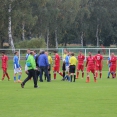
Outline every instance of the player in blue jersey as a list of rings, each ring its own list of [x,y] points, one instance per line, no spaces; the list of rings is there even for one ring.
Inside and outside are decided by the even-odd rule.
[[[70,82],[71,81],[69,75],[69,68],[70,64],[69,63],[70,58],[70,54],[67,50],[66,52],[65,63],[66,75],[65,76],[62,80],[64,81],[66,79]]]
[[[109,68],[108,77],[106,78],[110,78],[110,74],[111,74],[110,70],[111,62],[110,63],[111,58],[109,57],[108,56],[107,64]]]
[[[13,53],[15,54],[13,59],[14,69],[14,82],[16,82],[16,75],[19,74],[18,77],[18,81],[17,82],[21,83],[21,79],[20,81],[22,73],[21,67],[19,63],[19,56],[18,58],[19,54],[18,52]]]
[[[30,49],[27,49],[27,52],[25,60],[27,60],[29,55],[30,55]],[[26,64],[25,65],[25,72],[28,76],[28,68]]]

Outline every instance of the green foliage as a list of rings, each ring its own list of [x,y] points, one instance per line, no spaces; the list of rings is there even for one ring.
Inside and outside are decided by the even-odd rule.
[[[96,38],[97,24],[98,26],[98,32],[99,40],[100,44],[104,44],[106,46],[115,43],[113,44],[117,43],[117,16],[116,18],[117,10],[117,0],[0,0],[0,18],[0,47],[3,47],[2,46],[5,41],[9,43],[8,36],[8,10],[9,2],[11,3],[12,11],[11,10],[12,30],[12,34],[14,41],[15,42],[23,40],[28,39],[35,37],[44,37],[44,40],[48,39],[47,38],[47,31],[49,28],[49,47],[55,47],[55,29],[57,29],[57,33],[58,43],[64,45],[68,44],[69,43],[80,43],[81,41],[82,34],[83,34],[83,38],[85,43],[87,44],[92,43],[90,44],[96,45],[97,41]]]
[[[27,40],[23,41],[20,42],[15,44],[16,48],[45,48],[46,46],[45,42],[43,38],[32,38],[31,40]]]

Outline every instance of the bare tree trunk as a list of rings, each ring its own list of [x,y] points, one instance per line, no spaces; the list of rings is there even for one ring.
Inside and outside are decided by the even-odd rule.
[[[83,39],[84,41],[83,36],[84,38],[84,33],[82,31],[81,36],[81,42],[82,48],[84,44],[83,43]]]
[[[8,17],[9,22],[8,25],[9,23],[8,28],[8,32],[9,42],[11,46],[12,50],[13,53],[15,50],[14,44],[12,36],[11,23],[11,4],[9,4],[9,10],[8,8],[9,15],[9,19]]]
[[[25,26],[25,23],[23,21],[22,26],[22,40],[25,41],[25,28],[24,30]]]
[[[47,28],[47,51],[49,47],[49,28]]]
[[[58,39],[57,32],[57,28],[56,26],[55,33],[55,40],[56,48],[58,48]]]
[[[97,47],[99,47],[99,24],[97,24],[96,36],[97,40]]]

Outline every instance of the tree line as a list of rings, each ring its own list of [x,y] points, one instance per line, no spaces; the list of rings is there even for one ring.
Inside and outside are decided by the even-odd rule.
[[[13,50],[15,48],[14,44],[20,42],[34,38],[43,38],[46,43],[47,48],[51,47],[55,47],[58,48],[59,44],[65,46],[68,44],[79,43],[83,46],[82,47],[87,45],[88,44],[92,44],[97,47],[101,45],[102,43],[104,46],[108,46],[111,44],[116,44],[117,42],[117,0],[0,0],[0,47],[2,48],[5,42],[9,43]]]

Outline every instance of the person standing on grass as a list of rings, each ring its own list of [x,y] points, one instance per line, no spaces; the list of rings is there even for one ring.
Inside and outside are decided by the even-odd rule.
[[[68,50],[67,53],[67,54],[65,58],[65,64],[66,74],[64,78],[62,80],[63,82],[66,78],[68,81],[71,81],[69,75],[69,66],[70,66],[69,62],[70,58],[70,54]]]
[[[109,69],[107,78],[110,78],[110,74],[112,73],[110,73],[111,61],[110,63],[111,57],[108,57],[107,64]]]
[[[54,81],[56,78],[56,73],[59,73],[63,78],[63,75],[60,71],[60,57],[56,50],[54,52],[55,56],[54,59]]]
[[[26,59],[25,57],[26,61],[27,60],[30,54],[30,49],[27,49]],[[25,72],[28,76],[28,67],[25,63]]]
[[[90,78],[89,73],[92,72],[94,77],[94,82],[97,82],[95,74],[95,58],[96,57],[92,56],[91,52],[89,52],[89,56],[88,56],[86,61],[87,73],[87,78],[86,83],[89,83],[90,82]]]
[[[76,79],[78,79],[80,69],[82,72],[82,79],[84,76],[84,63],[85,57],[80,50],[78,57],[78,61],[77,70]]]
[[[2,68],[3,72],[2,81],[4,80],[5,76],[7,76],[9,82],[10,78],[9,75],[7,71],[8,65],[8,56],[4,54],[6,53],[3,51],[2,54],[2,59],[1,57],[2,63]]]
[[[34,58],[36,61],[36,58],[38,55],[34,49]]]
[[[33,58],[35,58],[36,68],[37,68],[36,73],[37,80],[38,82],[38,78],[40,75],[40,70],[38,62],[38,59],[40,55],[40,52],[39,54],[35,54],[37,55]],[[40,79],[40,78],[39,77],[39,79]]]
[[[112,75],[112,78],[115,78],[116,76],[116,65],[117,59],[115,55],[114,54],[113,52],[111,55],[110,64],[111,64],[110,68],[110,71]]]
[[[18,58],[19,54],[18,52],[13,53],[15,54],[14,59],[13,57],[14,69],[14,82],[16,82],[16,77],[17,74],[19,74],[18,77],[18,81],[17,82],[20,83],[21,83],[21,79],[20,81],[22,73],[21,67],[19,63],[19,56]]]
[[[76,78],[75,72],[77,63],[77,61],[76,57],[75,57],[73,52],[72,51],[71,56],[69,61],[70,65],[70,70],[69,70],[71,78],[71,83],[72,81],[72,77],[74,77],[74,83]]]
[[[51,54],[50,52],[48,56],[48,52],[45,52],[46,56],[47,54],[49,64],[48,71],[49,77],[51,81],[51,66],[53,62],[51,55]],[[45,81],[47,77],[45,73]]]
[[[43,77],[43,72],[45,72],[45,74],[47,77],[47,82],[50,82],[50,78],[48,74],[48,66],[49,68],[48,58],[44,51],[42,51],[38,59],[38,62],[40,70],[40,82],[43,82],[42,75]]]
[[[97,52],[99,53],[95,56],[96,64],[96,79],[98,76],[98,70],[100,73],[100,79],[102,77],[102,73],[103,61],[103,57],[100,53],[100,51]]]
[[[67,55],[67,49],[64,49],[63,62],[62,68],[63,72],[63,79],[65,76],[66,67],[65,64],[65,59]]]
[[[35,71],[36,69],[36,65],[34,57],[34,52],[32,51],[30,51],[30,55],[29,55],[27,60],[26,63],[26,64],[28,68],[28,76],[21,84],[21,86],[23,89],[27,81],[31,79],[32,76],[33,78],[34,84],[34,88],[38,88],[37,84],[37,80]]]

